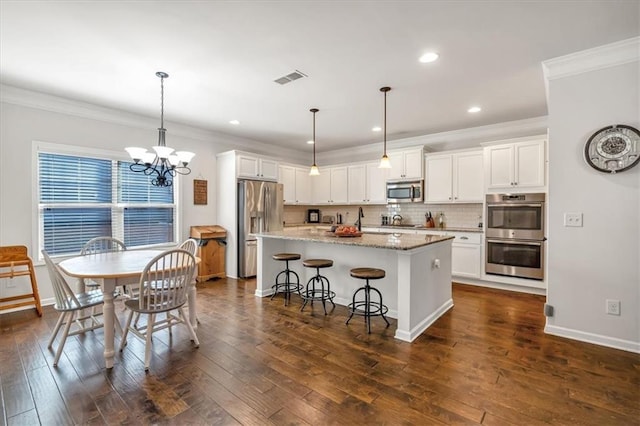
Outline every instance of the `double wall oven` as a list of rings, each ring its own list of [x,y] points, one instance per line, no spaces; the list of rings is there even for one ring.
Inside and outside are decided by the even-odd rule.
[[[540,280],[544,280],[545,224],[545,193],[530,193],[528,194],[487,194],[486,199],[486,252],[485,273],[493,274]]]

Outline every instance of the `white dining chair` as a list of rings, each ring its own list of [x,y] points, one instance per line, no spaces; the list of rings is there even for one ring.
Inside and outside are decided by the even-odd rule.
[[[178,249],[172,249],[160,254],[150,261],[143,271],[139,284],[139,293],[136,299],[125,300],[125,306],[130,310],[120,345],[120,352],[124,349],[129,331],[145,341],[145,356],[144,363],[146,372],[149,368],[151,356],[152,334],[157,331],[168,328],[171,334],[171,327],[180,323],[185,324],[196,347],[200,344],[195,332],[184,311],[184,306],[187,301],[187,296],[196,265],[194,256],[186,250]],[[137,326],[131,323],[135,313],[149,315],[146,325]],[[166,319],[156,322],[156,315],[166,312]],[[177,311],[177,315],[173,314],[173,310]]]
[[[192,238],[189,238],[180,244],[179,248],[183,249],[189,252],[194,256],[196,256],[198,247],[198,241]],[[194,270],[194,275],[191,280],[192,283],[195,287],[195,277],[197,273],[197,266]],[[199,319],[196,316],[196,323],[200,323]],[[189,309],[195,309],[195,306],[190,306]]]
[[[180,244],[178,248],[185,250],[192,254],[194,256],[196,256],[197,251],[198,243],[195,239],[189,238]]]
[[[103,253],[121,251],[127,250],[126,245],[120,240],[116,238],[107,236],[102,236],[91,239],[85,243],[80,252],[81,255],[86,255]],[[81,278],[79,283],[81,286],[79,290],[84,292],[84,287],[99,287],[99,283],[92,280],[85,280]]]
[[[61,327],[64,325],[64,329],[55,356],[53,365],[57,366],[59,359],[68,336],[79,334],[102,327],[103,323],[96,318],[102,313],[96,314],[93,310],[86,316],[76,317],[76,313],[81,312],[88,308],[92,308],[103,303],[103,296],[101,290],[94,290],[77,294],[72,291],[56,264],[51,259],[47,252],[44,249],[42,252],[51,281],[55,299],[54,309],[60,313],[59,317],[49,340],[47,348],[51,349],[54,341]],[[71,327],[75,322],[77,329],[71,331]],[[90,322],[86,326],[85,322]]]

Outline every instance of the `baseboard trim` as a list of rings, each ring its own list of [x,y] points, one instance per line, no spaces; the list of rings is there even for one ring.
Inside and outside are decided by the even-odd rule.
[[[412,329],[408,331],[401,330],[397,329],[394,337],[397,339],[408,342],[412,342],[414,340],[426,330],[430,326],[445,313],[454,306],[452,299],[448,299],[434,312],[422,321]]]
[[[598,345],[631,352],[636,353],[640,353],[640,342],[636,342],[587,332],[547,324],[544,329],[544,333],[575,340]]]
[[[35,307],[30,305],[26,306],[23,306],[4,310],[0,312],[0,314],[4,314],[14,312],[24,311],[26,310],[35,309]],[[54,305],[55,303],[55,298],[48,298],[46,299],[42,299],[40,300],[41,304],[41,306],[45,306]]]

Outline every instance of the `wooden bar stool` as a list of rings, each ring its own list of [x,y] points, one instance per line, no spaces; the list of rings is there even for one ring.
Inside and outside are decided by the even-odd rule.
[[[385,321],[388,327],[390,324],[384,315],[388,312],[388,307],[382,303],[382,293],[376,288],[370,286],[369,280],[381,279],[385,277],[386,272],[381,269],[364,267],[365,268],[354,268],[350,270],[351,277],[367,280],[365,286],[356,290],[353,295],[352,302],[348,306],[350,315],[346,322],[347,325],[354,315],[359,315],[364,317],[368,333],[371,334],[371,316],[381,316]],[[377,301],[371,299],[371,292],[377,293],[378,297]],[[356,298],[360,292],[364,293],[364,300]]]
[[[284,261],[286,264],[285,270],[282,271],[276,276],[275,283],[272,287],[273,291],[271,298],[271,300],[279,293],[283,293],[285,307],[290,300],[290,295],[295,292],[299,294],[302,287],[300,284],[299,277],[297,273],[289,268],[289,261],[299,260],[302,255],[295,253],[277,253],[272,256],[273,259],[277,261]],[[291,275],[295,275],[295,282],[292,282]],[[285,281],[281,282],[279,280],[282,275]]]
[[[0,248],[0,278],[13,278],[19,276],[29,276],[31,284],[31,293],[18,295],[9,297],[0,298],[0,310],[3,310],[32,305],[35,307],[38,316],[42,316],[42,310],[35,273],[32,261],[29,257],[26,246],[5,246]],[[6,302],[17,302],[5,305]]]
[[[322,301],[324,312],[327,316],[326,303],[325,305],[326,300],[329,300],[335,309],[335,303],[332,301],[336,293],[330,290],[330,283],[328,279],[320,274],[320,268],[327,268],[333,266],[333,261],[328,259],[307,259],[303,261],[303,266],[311,268],[316,268],[316,275],[309,279],[306,285],[306,289],[300,294],[304,302],[301,308],[302,312],[309,301],[313,307],[313,301]]]

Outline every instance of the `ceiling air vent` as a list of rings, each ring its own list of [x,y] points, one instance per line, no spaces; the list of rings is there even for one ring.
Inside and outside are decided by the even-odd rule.
[[[283,85],[304,77],[307,77],[307,75],[297,70],[295,70],[295,71],[287,75],[274,80],[277,83]]]

